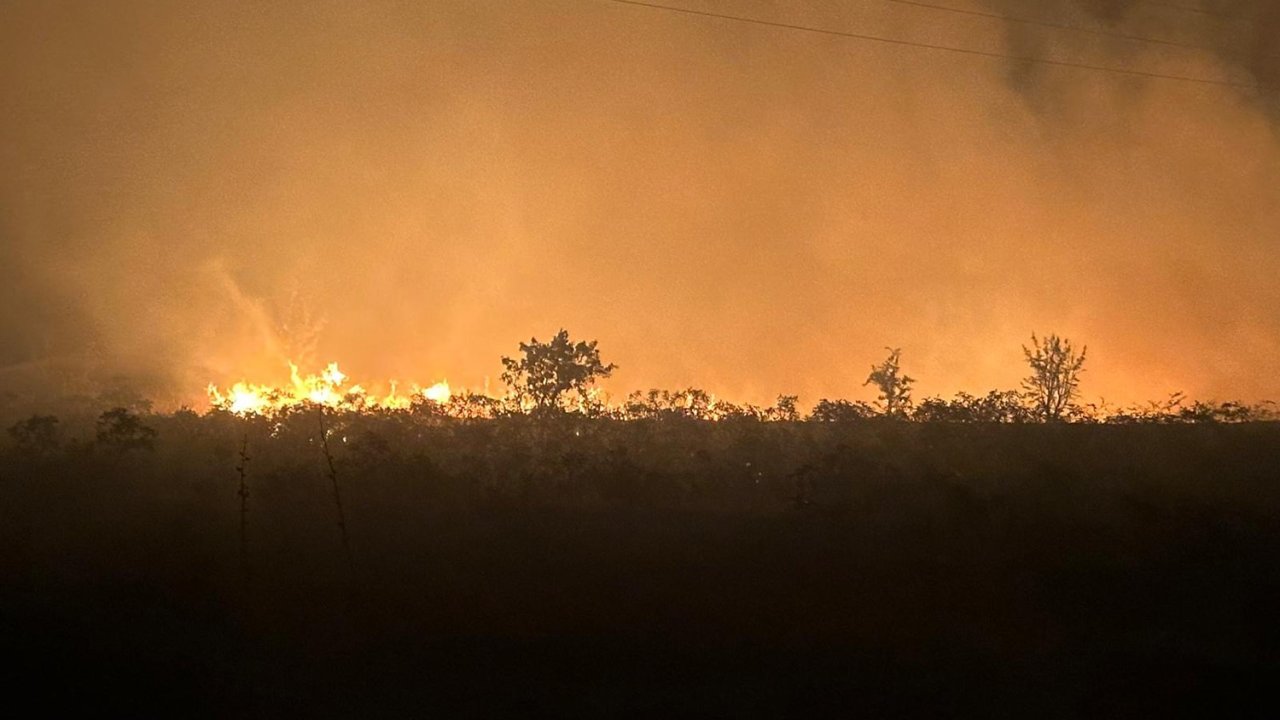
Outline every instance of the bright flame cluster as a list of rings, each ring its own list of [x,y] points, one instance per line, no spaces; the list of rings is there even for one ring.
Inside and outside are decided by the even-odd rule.
[[[297,366],[290,361],[290,384],[283,386],[263,385],[240,381],[224,390],[211,383],[206,389],[211,406],[239,415],[270,415],[289,408],[309,404],[335,408],[400,410],[409,408],[419,398],[442,404],[448,403],[453,395],[447,379],[425,388],[414,384],[409,394],[398,394],[396,381],[391,381],[389,393],[384,396],[371,394],[359,384],[347,385],[348,376],[340,370],[336,362],[331,363],[318,374],[301,375]]]

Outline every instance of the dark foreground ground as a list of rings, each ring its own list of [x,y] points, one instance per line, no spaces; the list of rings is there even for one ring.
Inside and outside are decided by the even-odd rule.
[[[1280,427],[1274,426],[989,426],[861,422],[856,424],[494,421],[471,424],[400,418],[330,419],[332,451],[348,520],[352,563],[344,555],[327,467],[310,418],[297,417],[276,428],[222,416],[148,418],[159,434],[153,451],[73,444],[40,456],[8,450],[0,467],[0,607],[10,707],[31,699],[45,716],[72,709],[168,716],[699,716],[1274,717],[1280,666]],[[247,576],[240,557],[236,454],[248,434]]]

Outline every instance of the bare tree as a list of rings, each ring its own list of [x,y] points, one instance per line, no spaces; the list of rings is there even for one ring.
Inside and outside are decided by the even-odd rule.
[[[1087,346],[1076,352],[1070,340],[1051,334],[1040,340],[1033,332],[1032,337],[1032,347],[1023,346],[1024,355],[1032,371],[1031,375],[1024,379],[1022,385],[1025,397],[1031,402],[1034,412],[1041,420],[1054,421],[1062,419],[1064,413],[1078,394],[1079,378],[1086,360]]]
[[[325,406],[321,404],[316,404],[319,428],[320,445],[326,464],[327,476],[331,483],[333,498],[337,514],[337,523],[340,530],[340,536],[347,565],[353,579],[355,574],[355,563],[350,543],[345,510],[335,463],[328,439],[330,431],[325,422]]]
[[[885,416],[896,417],[904,416],[912,403],[910,387],[914,379],[901,373],[900,362],[901,350],[896,348],[886,348],[890,354],[882,364],[872,366],[871,372],[864,385],[874,385],[879,391],[878,404]]]
[[[240,559],[242,578],[247,582],[249,578],[249,558],[247,532],[248,499],[250,495],[247,482],[247,468],[250,457],[248,453],[248,430],[246,429],[243,434],[238,457],[238,462],[235,467],[239,480],[237,495],[240,499],[239,516],[239,529]]]

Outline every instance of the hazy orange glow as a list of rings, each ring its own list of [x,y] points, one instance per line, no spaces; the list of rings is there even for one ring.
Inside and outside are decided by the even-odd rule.
[[[0,397],[90,396],[128,386],[168,407],[203,404],[211,380],[224,401],[247,411],[268,402],[260,382],[279,382],[285,398],[335,397],[350,385],[279,377],[288,360],[313,370],[335,357],[365,378],[446,378],[480,388],[521,341],[567,328],[620,367],[603,389],[617,399],[636,389],[702,387],[734,402],[770,403],[778,394],[871,399],[862,382],[885,345],[900,347],[918,396],[1017,387],[1031,331],[1062,334],[1090,347],[1083,398],[1134,403],[1183,389],[1192,398],[1258,400],[1280,395],[1280,148],[1276,98],[1250,91],[1041,67],[757,27],[585,0],[228,3],[203,1],[74,3],[14,0],[0,12]],[[1276,24],[1252,2],[1232,11],[1253,21],[1231,25],[1130,0],[1099,3],[966,0],[958,5],[1195,44],[1201,51],[1020,26],[884,2],[838,3],[680,0],[686,6],[939,44],[1168,73],[1253,81],[1274,70]],[[378,403],[442,389],[388,391],[378,384]]]

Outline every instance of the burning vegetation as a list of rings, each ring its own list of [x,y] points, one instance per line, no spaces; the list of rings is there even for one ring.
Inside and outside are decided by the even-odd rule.
[[[446,379],[425,388],[414,383],[409,394],[400,394],[397,381],[390,381],[387,395],[372,394],[359,384],[347,384],[349,377],[339,369],[338,363],[332,361],[321,373],[301,375],[296,364],[289,362],[290,382],[286,385],[268,385],[239,381],[224,390],[211,383],[206,390],[212,408],[240,415],[272,415],[287,409],[309,404],[343,410],[403,410],[411,408],[415,401],[426,401],[439,404],[448,402],[453,394]]]
[[[901,349],[891,348],[883,362],[873,365],[864,385],[873,387],[878,395],[874,401],[820,398],[807,415],[800,412],[796,395],[781,395],[769,406],[730,402],[700,388],[635,390],[620,401],[612,400],[596,383],[611,376],[617,365],[602,361],[596,341],[573,341],[564,329],[549,340],[521,342],[516,357],[502,357],[504,393],[497,395],[471,389],[456,390],[444,379],[430,385],[411,383],[407,392],[394,380],[387,382],[385,394],[368,390],[365,384],[350,382],[350,377],[333,361],[318,373],[304,374],[290,361],[290,380],[281,386],[240,381],[224,388],[211,383],[206,390],[211,410],[242,416],[272,417],[312,406],[340,413],[406,413],[463,419],[480,419],[519,415],[573,414],[585,417],[623,420],[674,417],[711,421],[736,420],[834,422],[882,417],[905,421],[1003,423],[1046,422],[1148,423],[1265,421],[1277,419],[1274,403],[1249,404],[1190,401],[1181,393],[1173,393],[1166,400],[1125,407],[1080,401],[1080,386],[1085,367],[1086,349],[1077,350],[1068,339],[1051,334],[1044,338],[1033,335],[1031,347],[1022,347],[1030,370],[1018,390],[993,390],[979,397],[962,391],[949,399],[935,396],[916,401],[910,396],[913,379],[903,371]]]

